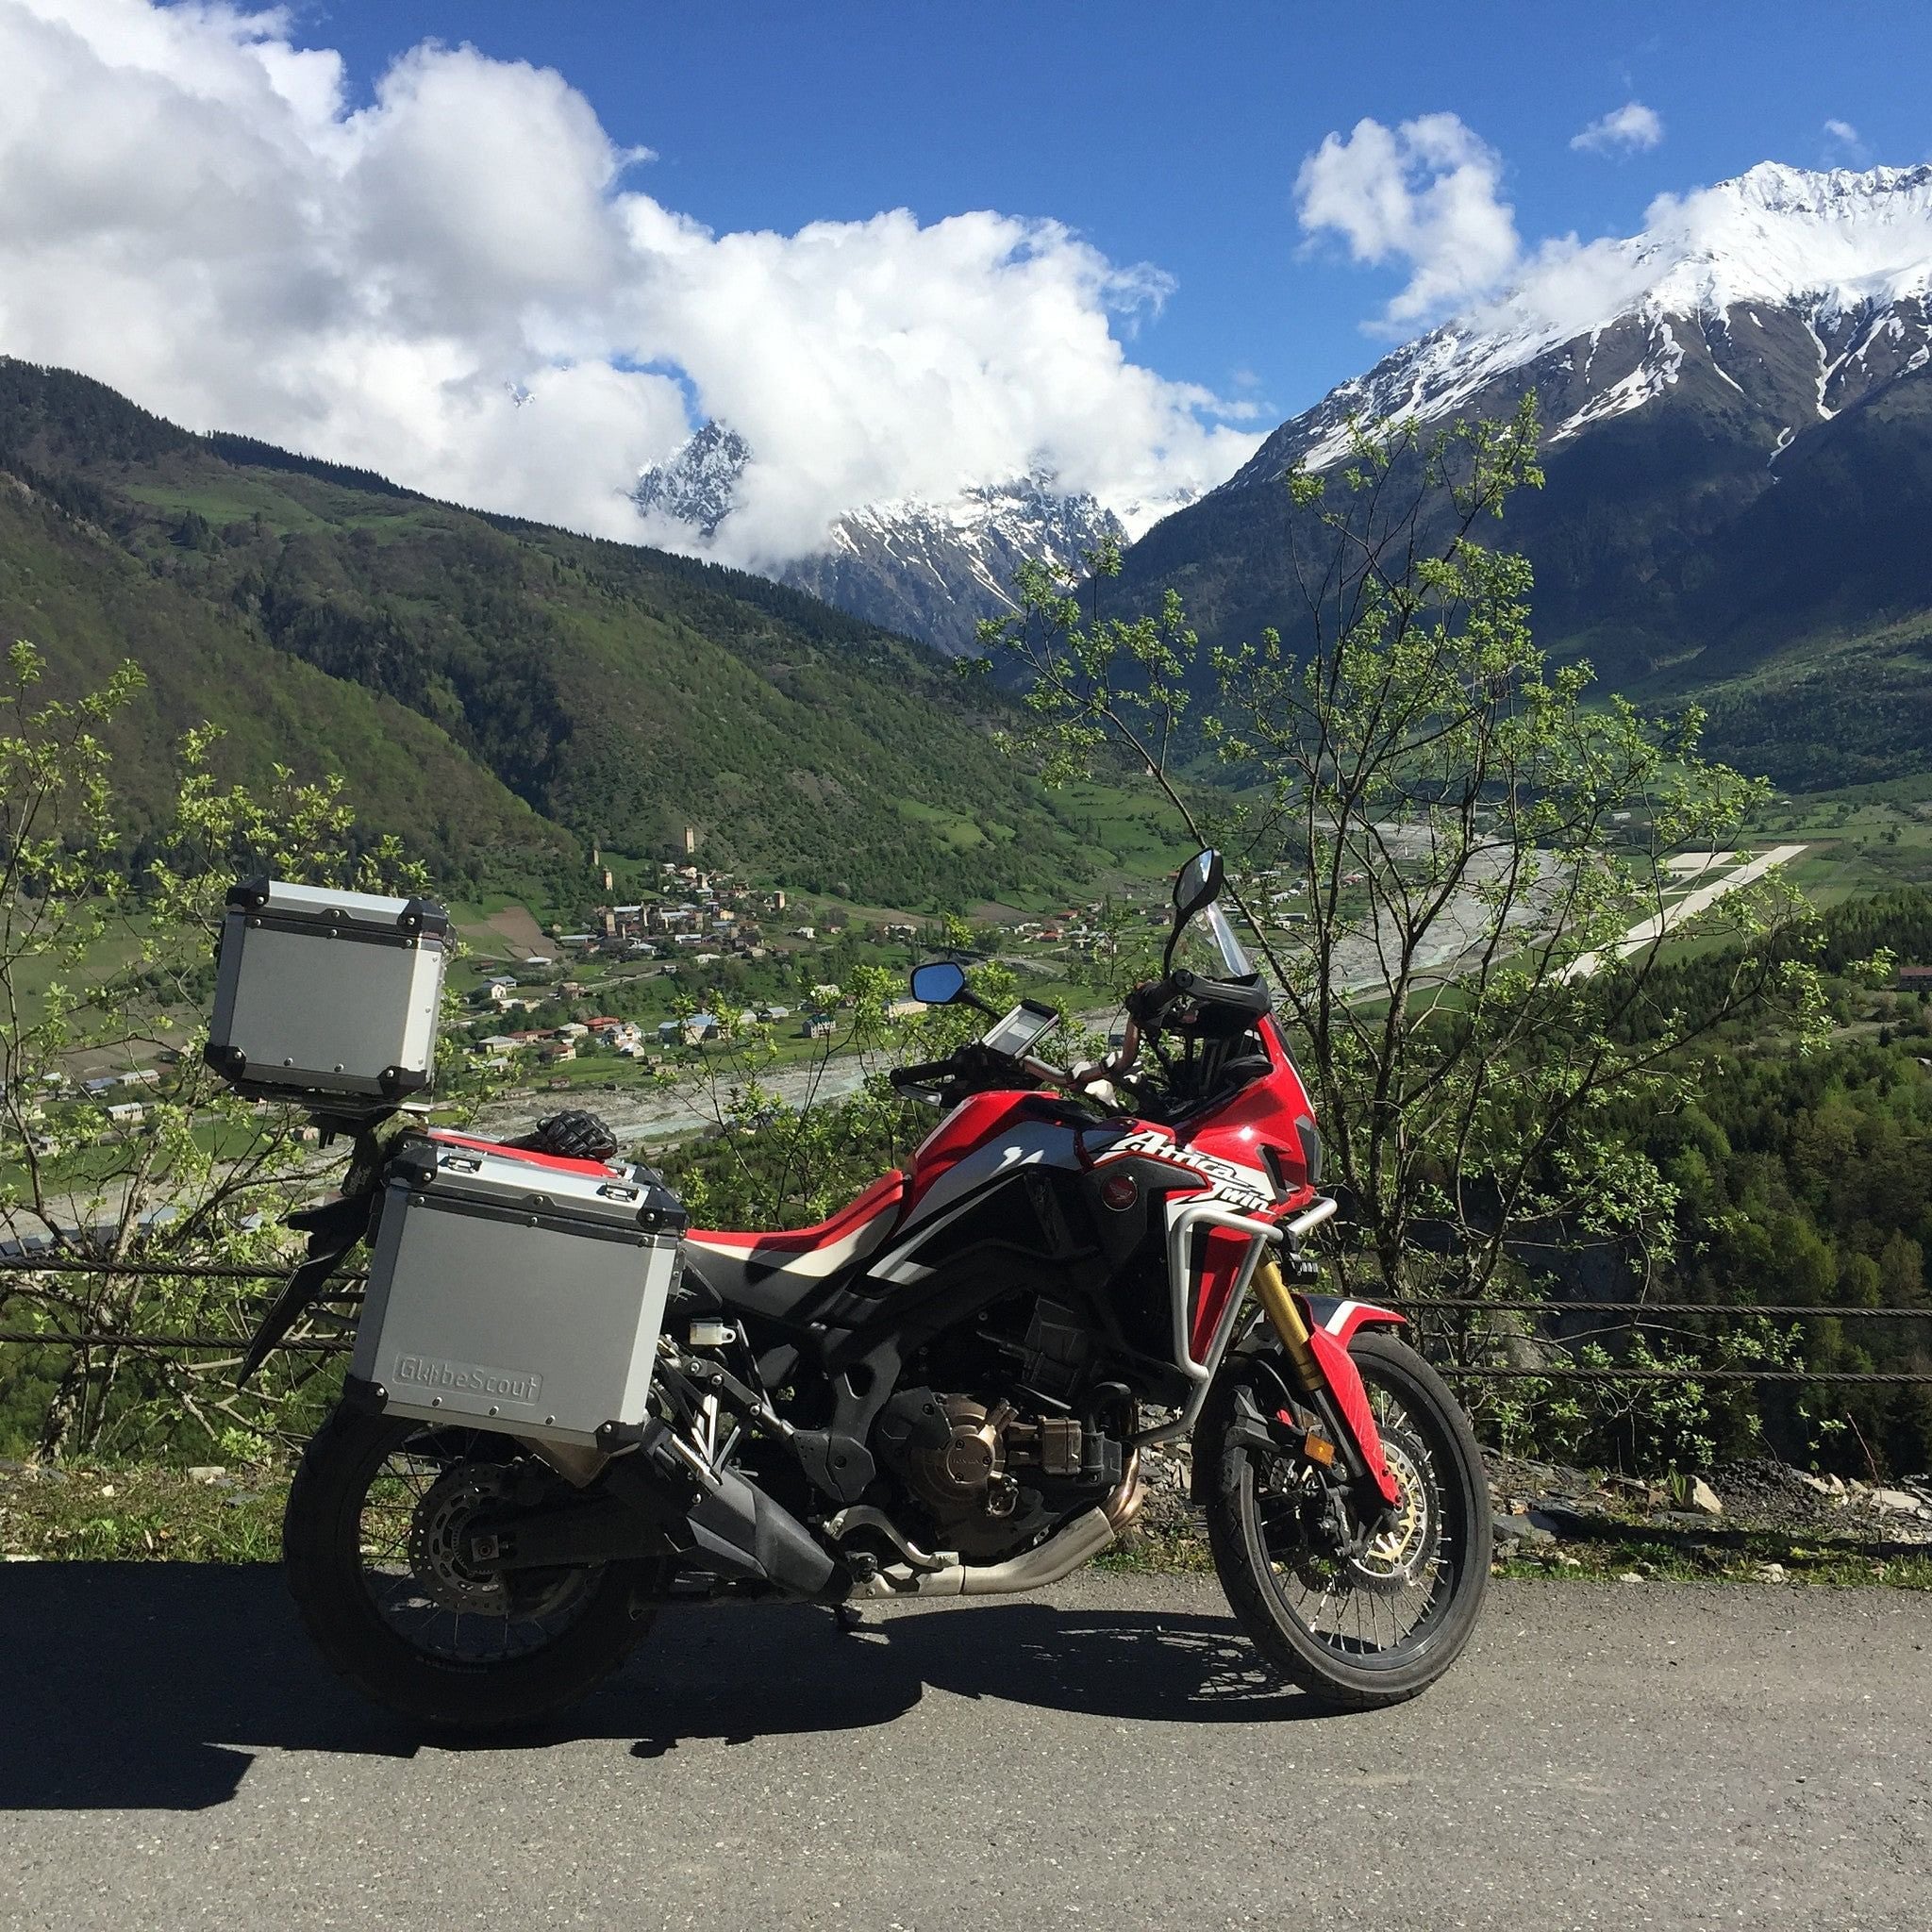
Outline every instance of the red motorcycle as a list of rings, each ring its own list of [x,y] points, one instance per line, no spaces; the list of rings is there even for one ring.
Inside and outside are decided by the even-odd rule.
[[[1257,974],[1218,906],[1221,862],[1210,851],[1182,869],[1162,976],[1132,993],[1118,1048],[1100,1065],[1067,1073],[1037,1057],[1056,1014],[1025,1001],[945,1060],[895,1073],[895,1087],[941,1109],[913,1158],[820,1225],[777,1234],[675,1229],[675,1203],[645,1170],[610,1165],[607,1146],[537,1144],[509,1148],[433,1133],[362,1166],[343,1200],[308,1219],[314,1257],[260,1337],[257,1359],[369,1224],[376,1199],[420,1200],[440,1171],[517,1161],[547,1185],[624,1197],[641,1185],[677,1260],[648,1348],[639,1418],[573,1442],[533,1416],[551,1397],[415,1353],[375,1379],[358,1374],[307,1453],[287,1510],[288,1573],[308,1629],[334,1665],[372,1697],[424,1721],[476,1728],[532,1721],[577,1698],[622,1661],[665,1600],[743,1597],[824,1603],[1032,1591],[1056,1582],[1112,1543],[1141,1507],[1143,1453],[1186,1441],[1216,1568],[1237,1619],[1269,1664],[1330,1706],[1364,1709],[1413,1697],[1450,1666],[1470,1635],[1487,1583],[1490,1538],[1485,1477],[1469,1424],[1440,1376],[1398,1338],[1399,1313],[1307,1292],[1321,1273],[1304,1244],[1337,1205],[1318,1194],[1322,1143]],[[977,1003],[959,965],[936,961],[913,973],[913,992],[927,1004]],[[441,1419],[420,1387],[400,1415],[395,1376],[432,1374],[466,1412]],[[1175,963],[1182,941],[1206,951],[1208,972]]]

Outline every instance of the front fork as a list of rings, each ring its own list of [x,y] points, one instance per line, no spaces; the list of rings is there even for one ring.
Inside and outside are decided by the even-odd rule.
[[[1352,1483],[1370,1518],[1397,1504],[1400,1488],[1388,1468],[1364,1385],[1345,1347],[1324,1331],[1311,1326],[1301,1304],[1289,1286],[1276,1257],[1265,1255],[1255,1269],[1251,1285],[1280,1341],[1288,1362],[1291,1380],[1334,1437]],[[1319,1459],[1317,1442],[1311,1439],[1307,1450]]]

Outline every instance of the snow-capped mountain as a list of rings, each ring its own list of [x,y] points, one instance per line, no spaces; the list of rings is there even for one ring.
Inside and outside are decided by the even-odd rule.
[[[640,512],[646,517],[659,517],[709,540],[734,507],[737,488],[751,457],[747,442],[728,426],[715,421],[706,423],[666,463],[645,470],[640,477],[632,495]]]
[[[880,626],[909,635],[950,656],[975,652],[975,626],[981,620],[1012,610],[1011,582],[1019,562],[1032,558],[1077,575],[1083,558],[1105,536],[1125,541],[1127,529],[1091,494],[1062,492],[1051,473],[1042,470],[1010,482],[965,489],[947,501],[903,499],[864,505],[833,523],[822,550],[773,570],[774,576]],[[669,460],[643,473],[634,493],[648,534],[708,543],[727,522],[752,452],[745,441],[724,425],[708,423]]]
[[[1710,376],[1775,416],[1791,437],[1929,359],[1926,298],[1932,291],[1932,166],[1816,173],[1767,162],[1712,189],[1660,202],[1641,235],[1545,252],[1522,282],[1498,300],[1401,348],[1278,430],[1225,489],[1274,480],[1292,459],[1320,470],[1347,452],[1349,418],[1434,420],[1474,410],[1489,414],[1501,394],[1536,387],[1551,445],[1651,403],[1687,377]]]
[[[1794,783],[1854,783],[1899,770],[1901,718],[1932,760],[1932,167],[1817,173],[1764,163],[1732,181],[1655,204],[1642,234],[1542,251],[1509,292],[1404,346],[1274,431],[1236,476],[1151,529],[1126,554],[1119,593],[1144,608],[1173,585],[1205,639],[1233,643],[1274,624],[1292,636],[1303,609],[1292,571],[1280,478],[1292,463],[1325,469],[1348,449],[1350,420],[1503,418],[1534,391],[1543,426],[1545,488],[1516,494],[1504,524],[1484,536],[1526,553],[1535,569],[1534,623],[1546,648],[1587,655],[1607,685],[1703,697],[1723,754]]]
[[[835,523],[828,549],[795,561],[779,573],[783,580],[875,624],[914,637],[951,656],[976,653],[975,627],[985,618],[1004,615],[1015,608],[1010,590],[1018,565],[1030,558],[1078,577],[1084,557],[1106,537],[1125,541],[1124,525],[1091,495],[1060,493],[1050,475],[1040,473],[1007,484],[968,489],[945,504],[906,499],[865,506]]]

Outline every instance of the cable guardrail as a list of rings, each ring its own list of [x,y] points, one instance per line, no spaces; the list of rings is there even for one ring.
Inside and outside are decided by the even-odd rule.
[[[1458,1297],[1399,1297],[1378,1303],[1406,1314],[1524,1314],[1570,1319],[1620,1315],[1641,1318],[1599,1326],[1581,1336],[1507,1336],[1490,1340],[1555,1347],[1621,1333],[1634,1333],[1662,1318],[1875,1321],[1932,1324],[1932,1307],[1842,1307],[1784,1303],[1710,1303]],[[1488,1381],[1527,1380],[1592,1383],[1705,1383],[1932,1385],[1932,1370],[1860,1370],[1790,1367],[1578,1365],[1568,1362],[1462,1364],[1437,1361],[1445,1376]],[[116,1259],[70,1255],[0,1257],[0,1301],[8,1294],[5,1275],[72,1274],[165,1279],[275,1280],[289,1273],[289,1260],[271,1265]],[[0,1328],[0,1345],[144,1350],[158,1353],[238,1353],[247,1346],[247,1336],[193,1333],[143,1333],[140,1329]],[[278,1345],[288,1351],[324,1355],[347,1353],[352,1344],[347,1334],[338,1337],[292,1337]],[[351,1289],[366,1281],[366,1272],[350,1271],[332,1278],[335,1289]]]

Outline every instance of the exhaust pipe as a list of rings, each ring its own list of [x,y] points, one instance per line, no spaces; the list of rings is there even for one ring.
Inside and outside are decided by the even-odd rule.
[[[1004,1562],[970,1566],[952,1560],[898,1578],[876,1571],[854,1588],[848,1567],[783,1506],[730,1470],[705,1472],[696,1500],[676,1499],[646,1453],[613,1458],[604,1479],[629,1507],[656,1522],[686,1546],[686,1558],[715,1574],[769,1582],[791,1597],[835,1603],[852,1595],[884,1598],[1008,1594],[1038,1590],[1058,1582],[1111,1544],[1138,1512],[1144,1493],[1138,1455],[1130,1457],[1120,1483],[1102,1504],[1075,1518],[1044,1542]],[[884,1517],[868,1508],[861,1514],[887,1534],[911,1558],[910,1547]],[[861,1512],[850,1509],[842,1520],[857,1518]]]
[[[1043,1543],[1007,1561],[990,1565],[950,1564],[941,1569],[918,1573],[909,1587],[902,1588],[883,1574],[874,1574],[857,1593],[875,1598],[990,1595],[1020,1592],[1043,1588],[1062,1579],[1115,1541],[1116,1530],[1105,1507],[1095,1507],[1074,1520]]]

